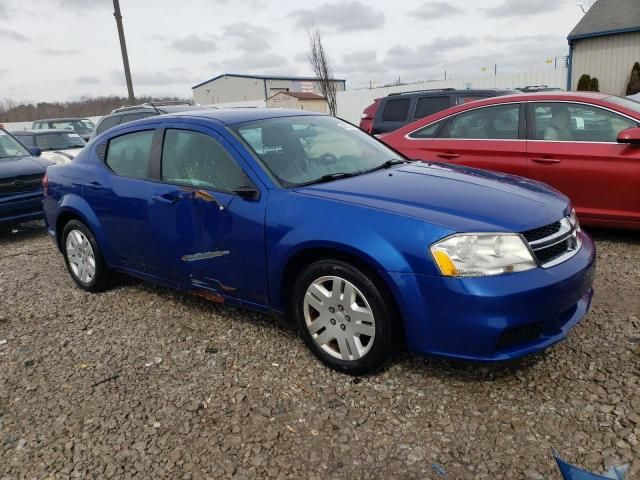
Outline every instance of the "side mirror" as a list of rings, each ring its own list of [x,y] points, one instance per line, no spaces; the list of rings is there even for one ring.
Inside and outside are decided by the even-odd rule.
[[[260,198],[260,193],[258,189],[252,185],[246,185],[238,187],[233,192],[240,197],[247,200],[256,200]]]
[[[29,147],[28,150],[31,155],[35,157],[40,157],[42,152],[40,148],[36,147]]]
[[[640,145],[640,128],[630,128],[623,130],[619,133],[617,138],[617,142],[623,144],[636,145]]]

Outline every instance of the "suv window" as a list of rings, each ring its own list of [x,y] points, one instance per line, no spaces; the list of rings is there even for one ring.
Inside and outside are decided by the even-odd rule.
[[[637,123],[620,115],[598,107],[583,104],[557,103],[534,103],[535,138],[539,140],[560,141],[608,142],[615,143],[619,132],[628,128],[637,127]]]
[[[106,157],[106,163],[116,174],[124,176],[138,178],[147,178],[148,174],[149,160],[152,142],[154,134],[154,130],[147,130],[127,134],[113,138],[109,142]]]
[[[97,135],[119,124],[121,117],[120,115],[115,115],[111,117],[106,117],[101,121],[96,129]]]
[[[154,113],[148,112],[135,112],[137,113],[124,114],[120,122],[120,124],[126,123],[129,122],[140,119],[146,118],[150,116],[154,115]]]
[[[432,96],[430,97],[422,97],[418,99],[415,112],[415,117],[416,119],[425,117],[432,114],[443,110],[450,107],[450,96]]]
[[[473,139],[518,139],[519,130],[520,104],[509,104],[484,107],[461,113],[452,118],[448,126],[448,131],[443,136],[450,138]]]
[[[161,168],[163,181],[200,188],[228,191],[234,191],[243,185],[244,173],[240,167],[220,143],[210,136],[202,133],[187,130],[167,129],[165,134],[163,147]]]
[[[408,115],[411,102],[411,98],[402,98],[396,99],[389,100],[385,103],[384,110],[382,116],[382,121],[403,121],[407,120]]]

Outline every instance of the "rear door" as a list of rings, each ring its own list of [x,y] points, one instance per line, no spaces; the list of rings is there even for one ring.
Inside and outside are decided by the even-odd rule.
[[[405,143],[410,149],[405,153],[411,158],[418,158],[422,160],[450,163],[526,176],[527,168],[524,108],[520,102],[482,107],[468,110],[433,124],[429,125],[409,134]]]
[[[527,146],[530,177],[549,184],[569,196],[581,218],[597,223],[602,220],[625,222],[640,222],[640,147],[616,143],[617,135],[621,130],[638,126],[638,122],[626,116],[598,106],[574,102],[530,102],[528,107],[530,123]]]

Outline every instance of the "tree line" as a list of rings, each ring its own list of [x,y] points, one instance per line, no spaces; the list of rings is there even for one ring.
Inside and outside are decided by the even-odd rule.
[[[102,116],[128,103],[128,97],[114,96],[92,98],[82,97],[78,101],[58,102],[20,103],[10,99],[0,100],[0,122],[24,122],[47,118],[72,117],[83,117]],[[144,96],[136,98],[136,104],[155,101],[166,101],[187,100],[176,97],[168,97],[156,98]]]

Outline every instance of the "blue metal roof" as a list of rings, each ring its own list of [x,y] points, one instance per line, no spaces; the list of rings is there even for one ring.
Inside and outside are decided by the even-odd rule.
[[[278,76],[260,75],[240,74],[226,73],[211,78],[198,84],[191,87],[193,89],[220,78],[227,77],[249,78],[263,80],[283,80],[306,81],[318,81],[318,78],[314,77],[288,76]],[[334,81],[339,82],[347,82],[343,79],[333,79]]]
[[[226,125],[232,125],[247,122],[275,118],[279,118],[295,116],[324,116],[324,114],[314,112],[292,109],[268,108],[222,108],[217,109],[190,111],[185,111],[170,115],[172,116],[206,118],[216,120]],[[165,115],[155,118],[167,117]]]

